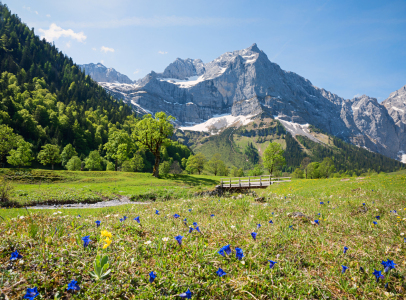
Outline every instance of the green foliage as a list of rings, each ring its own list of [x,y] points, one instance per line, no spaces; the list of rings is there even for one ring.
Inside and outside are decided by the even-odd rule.
[[[131,160],[132,165],[133,169],[135,172],[139,172],[143,170],[144,166],[145,166],[143,157],[139,154],[137,152]]]
[[[166,161],[162,162],[159,166],[159,174],[162,176],[166,176],[168,175],[170,171],[171,163],[169,161]]]
[[[127,160],[123,162],[121,166],[121,171],[126,172],[134,172],[134,170],[130,160]]]
[[[21,137],[17,135],[13,132],[13,129],[8,126],[4,124],[0,124],[0,163],[2,163],[4,159],[4,158],[13,148],[17,147],[18,143],[21,139]]]
[[[106,152],[106,157],[114,161],[115,165],[115,171],[117,171],[118,165],[120,161],[125,161],[128,157],[131,147],[130,143],[131,143],[128,133],[122,130],[117,130],[115,127],[109,130],[108,141],[103,147]]]
[[[269,173],[272,175],[274,171],[275,171],[279,170],[282,166],[286,164],[284,156],[284,151],[279,143],[275,142],[271,142],[266,149],[263,156],[263,163],[264,167],[268,169]]]
[[[181,169],[180,165],[178,161],[175,161],[171,164],[169,173],[172,174],[173,174],[177,175],[182,173],[182,167]]]
[[[90,272],[91,275],[96,281],[107,278],[111,271],[111,269],[109,269],[108,256],[106,255],[98,254],[95,259],[94,264],[94,271]]]
[[[309,164],[307,168],[308,178],[312,179],[316,179],[320,177],[320,174],[319,169],[320,163],[316,162],[313,162]]]
[[[260,156],[256,147],[255,147],[252,143],[252,142],[247,144],[244,150],[244,154],[253,165],[258,164],[259,160],[260,160]],[[255,122],[254,124],[256,124]]]
[[[96,150],[90,152],[88,157],[85,160],[85,167],[91,171],[100,170],[102,169],[102,159],[98,151]]]
[[[174,130],[174,126],[171,122],[175,120],[175,118],[171,116],[167,116],[164,112],[159,112],[155,114],[155,118],[153,118],[151,114],[145,115],[142,120],[138,121],[135,125],[132,135],[133,140],[139,148],[148,150],[154,155],[155,159],[153,173],[155,177],[159,177],[159,167],[161,151],[161,147],[170,146],[172,141],[168,138],[173,135]]]
[[[295,178],[301,179],[305,177],[305,175],[302,169],[298,168],[297,167],[293,173],[292,172],[292,177]]]
[[[46,144],[45,146],[42,146],[42,150],[39,152],[38,157],[39,162],[44,165],[51,164],[52,166],[52,171],[54,168],[54,164],[62,162],[61,161],[61,157],[58,146],[50,144]]]
[[[231,172],[231,176],[234,177],[242,177],[244,176],[244,172],[242,168],[239,169],[235,167],[233,167]]]
[[[204,166],[207,160],[203,153],[196,153],[198,154],[189,156],[186,166],[186,171],[192,174],[196,172],[200,175],[204,168]]]
[[[115,171],[115,167],[114,163],[110,162],[107,162],[106,171]]]
[[[33,154],[31,148],[32,148],[32,144],[21,140],[18,142],[18,146],[16,150],[12,149],[9,153],[10,154],[7,158],[7,162],[12,165],[18,167],[31,165],[31,161],[35,158],[33,158]]]
[[[64,166],[65,167],[68,162],[73,156],[77,156],[78,154],[74,148],[71,144],[67,144],[64,148],[61,154],[62,161],[62,166]]]
[[[261,165],[257,164],[254,168],[255,169],[249,170],[247,175],[250,176],[257,176],[262,175],[264,174],[264,170],[263,170]]]
[[[66,168],[70,171],[77,171],[81,170],[81,168],[82,162],[78,156],[72,156],[68,162],[67,161]]]
[[[220,154],[217,153],[213,155],[213,156],[207,163],[207,170],[217,176],[218,172],[219,174],[220,169],[225,167],[225,166],[224,162],[220,160]]]

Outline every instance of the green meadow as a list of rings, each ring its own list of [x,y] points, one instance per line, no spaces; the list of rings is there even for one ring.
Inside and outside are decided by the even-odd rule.
[[[190,290],[194,299],[403,299],[406,287],[406,225],[406,174],[398,173],[360,178],[305,180],[296,180],[256,191],[266,202],[256,202],[252,196],[234,197],[194,197],[190,192],[168,200],[97,209],[64,209],[48,210],[0,209],[0,254],[1,268],[0,291],[10,299],[21,299],[27,288],[38,287],[39,299],[181,299],[177,296]],[[94,176],[94,184],[89,176],[56,184],[47,183],[48,188],[65,185],[74,188],[109,189],[125,190],[128,194],[163,188],[181,189],[186,184],[180,179],[149,180],[140,175],[146,187],[132,187],[128,176],[122,173],[122,181],[101,182],[102,177]],[[98,252],[108,256],[110,274],[98,281],[90,275],[94,268],[94,261]],[[193,176],[195,184],[210,187],[215,178]],[[105,249],[101,249],[105,242],[101,234],[102,229],[112,233],[111,244]],[[15,190],[34,191],[34,185],[18,183]],[[385,273],[382,261],[391,260],[397,265]],[[68,283],[76,279],[80,291],[67,291]],[[220,248],[230,244],[231,254],[219,254]],[[11,253],[17,251],[23,257],[10,262]],[[89,236],[91,242],[85,248],[81,237]],[[236,247],[244,251],[241,260],[236,257]],[[373,270],[380,271],[383,276],[377,281]],[[216,272],[220,268],[227,274],[219,278]],[[155,272],[156,277],[152,283],[148,279],[151,272]],[[179,235],[183,236],[181,246],[174,238]],[[98,219],[101,223],[99,228],[95,223]],[[251,235],[257,232],[256,241]],[[294,217],[299,212],[305,216]],[[276,263],[270,268],[270,260]],[[348,267],[343,274],[343,266]]]

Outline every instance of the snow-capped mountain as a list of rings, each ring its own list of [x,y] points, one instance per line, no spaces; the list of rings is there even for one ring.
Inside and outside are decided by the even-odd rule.
[[[132,80],[125,75],[122,74],[118,72],[113,68],[108,68],[104,66],[104,65],[100,63],[96,64],[91,63],[89,64],[79,65],[80,68],[84,71],[85,71],[85,74],[89,75],[93,78],[92,79],[98,82],[121,83],[132,84],[133,82]]]
[[[394,93],[381,105],[376,99],[364,95],[350,100],[344,99],[321,88],[313,86],[311,82],[295,73],[282,70],[277,64],[271,62],[263,51],[254,44],[250,47],[239,51],[228,52],[206,64],[197,59],[177,59],[161,73],[153,72],[132,84],[108,82],[101,82],[95,78],[106,90],[132,104],[140,114],[163,111],[175,117],[182,130],[211,127],[215,122],[216,128],[221,124],[230,125],[235,118],[244,116],[244,122],[256,115],[266,115],[280,120],[288,130],[295,124],[302,125],[311,124],[322,130],[361,147],[399,160],[406,151],[405,134],[406,114],[405,87]],[[206,122],[207,126],[194,126]],[[223,116],[218,119],[206,121]]]

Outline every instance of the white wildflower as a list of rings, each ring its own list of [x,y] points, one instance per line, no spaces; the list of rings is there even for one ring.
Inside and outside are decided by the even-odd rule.
[[[168,237],[164,237],[163,239],[162,237],[162,241],[166,242],[170,239]]]
[[[152,243],[152,241],[147,241],[143,244],[148,245]]]

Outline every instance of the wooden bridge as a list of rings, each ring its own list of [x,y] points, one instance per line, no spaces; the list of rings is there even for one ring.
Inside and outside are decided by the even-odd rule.
[[[244,189],[261,188],[265,188],[273,184],[277,183],[277,184],[285,182],[290,182],[292,177],[274,177],[270,175],[262,175],[255,177],[242,177],[226,178],[222,178],[221,181],[220,187],[227,190],[234,189]]]

